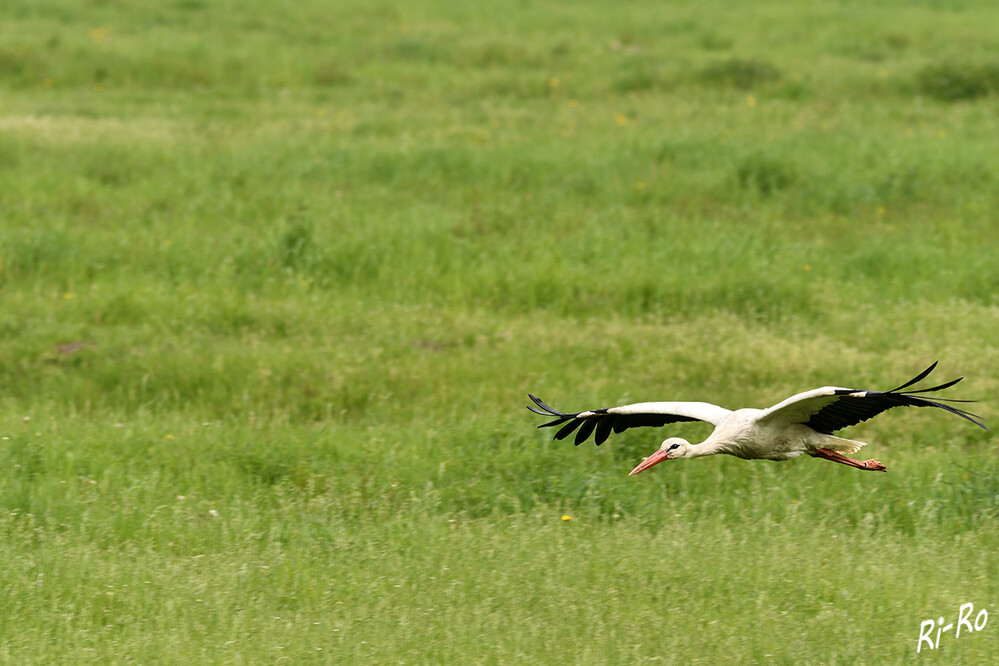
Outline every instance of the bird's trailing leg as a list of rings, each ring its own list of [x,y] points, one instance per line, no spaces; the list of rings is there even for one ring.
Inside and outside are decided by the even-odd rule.
[[[865,470],[872,471],[887,471],[886,466],[881,462],[874,460],[859,461],[848,457],[832,450],[819,448],[809,453],[812,457],[817,457]]]

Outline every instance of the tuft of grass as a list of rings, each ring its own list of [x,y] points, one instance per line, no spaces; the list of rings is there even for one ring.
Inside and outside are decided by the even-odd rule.
[[[635,93],[659,89],[668,89],[672,83],[663,63],[657,59],[651,59],[647,57],[631,56],[621,61],[620,69],[613,81],[613,89],[620,93]]]
[[[993,95],[999,93],[999,63],[942,62],[927,65],[917,73],[917,86],[921,93],[940,100],[950,102],[965,100],[972,100]]]
[[[709,85],[727,86],[742,90],[748,90],[775,83],[781,79],[781,74],[777,67],[765,60],[750,58],[731,58],[710,63],[701,69],[698,75],[698,80]]]
[[[765,198],[792,185],[795,179],[795,173],[792,167],[779,159],[759,154],[755,154],[746,157],[735,167],[735,174],[740,186],[755,191]]]

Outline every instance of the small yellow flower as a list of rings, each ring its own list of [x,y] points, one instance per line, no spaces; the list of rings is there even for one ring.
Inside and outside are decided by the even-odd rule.
[[[803,271],[807,271],[806,272],[811,270],[811,266],[808,264],[804,264],[802,267]]]
[[[573,517],[567,514],[566,515],[562,515],[561,518],[562,521],[569,521],[573,520]]]
[[[879,206],[876,210],[877,214],[880,215],[884,215],[886,212],[886,208],[883,206]]]
[[[174,435],[172,434],[168,434],[164,437],[167,439],[174,439]]]
[[[618,111],[615,115],[615,121],[618,126],[623,127],[627,125],[628,121],[627,117],[623,114]]]
[[[69,300],[69,299],[73,299],[75,295],[71,292],[67,292],[63,294],[63,298]]]
[[[642,181],[638,181],[635,186],[637,190],[644,190],[647,186],[646,182]]]
[[[105,41],[110,31],[110,26],[100,26],[89,29],[88,33],[93,42],[99,44]]]
[[[746,98],[746,102],[749,107],[755,107],[757,104],[757,99],[753,96],[749,96]]]
[[[550,77],[548,81],[549,88],[555,89],[559,87],[560,81],[558,77]]]
[[[578,105],[578,100],[574,98],[570,99],[569,99],[568,103],[571,109],[572,108],[576,108]]]
[[[945,130],[940,130],[938,133],[938,137],[942,139],[947,137],[947,131]]]

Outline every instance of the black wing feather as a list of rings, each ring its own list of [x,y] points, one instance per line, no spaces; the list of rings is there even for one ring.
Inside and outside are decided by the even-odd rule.
[[[528,395],[537,407],[528,404],[527,408],[534,413],[545,416],[556,416],[554,420],[538,426],[539,428],[561,426],[553,438],[560,440],[565,439],[579,428],[574,440],[575,445],[583,443],[595,432],[594,442],[599,446],[607,440],[612,431],[616,434],[633,427],[660,427],[671,423],[699,421],[695,418],[669,414],[634,414],[626,415],[609,413],[608,409],[590,410],[586,412],[567,413],[556,410],[547,405],[534,395]],[[586,413],[584,417],[579,416]]]
[[[610,434],[614,423],[614,419],[597,419],[596,433],[594,441],[597,446],[601,445],[602,443],[606,441]]]
[[[560,440],[565,438],[578,428],[585,421],[581,420],[572,420],[555,434],[554,438]],[[549,426],[554,424],[545,424]],[[538,426],[542,428],[546,426]]]
[[[586,441],[593,432],[597,424],[597,419],[587,419],[582,422],[582,425],[577,432],[574,443],[577,446]]]
[[[839,398],[824,407],[812,416],[805,424],[817,431],[829,434],[869,419],[889,409],[900,406],[935,407],[948,411],[972,422],[987,430],[979,415],[955,407],[945,402],[972,402],[974,401],[944,398],[930,399],[920,394],[946,389],[964,379],[960,378],[933,387],[909,391],[901,390],[916,384],[927,376],[938,365],[934,363],[915,378],[896,388],[889,391],[865,391],[849,389],[839,389],[835,393]]]
[[[914,378],[905,383],[900,386],[885,392],[886,393],[896,393],[901,391],[901,390],[919,382],[927,376],[934,370],[938,363],[939,362],[935,362],[919,374]],[[960,381],[960,378],[954,381]]]

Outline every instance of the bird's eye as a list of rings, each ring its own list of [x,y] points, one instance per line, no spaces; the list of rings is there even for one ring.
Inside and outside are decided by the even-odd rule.
[[[668,450],[673,450],[679,448],[679,444],[674,443],[676,444],[671,445]]]

